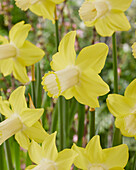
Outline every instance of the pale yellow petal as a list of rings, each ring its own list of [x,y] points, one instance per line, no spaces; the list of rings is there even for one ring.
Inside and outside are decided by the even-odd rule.
[[[26,126],[30,127],[35,123],[37,122],[35,121],[38,121],[42,115],[44,111],[44,109],[43,108],[39,109],[33,109],[27,108],[23,110],[20,115],[21,117],[21,119]]]
[[[31,170],[37,166],[35,165],[31,165],[27,167],[26,166],[25,170]]]
[[[98,43],[98,44],[93,45],[83,48],[79,54],[76,61],[76,65],[82,70],[84,71],[89,68],[91,67],[94,70],[98,73],[100,73],[105,64],[105,62],[108,52],[108,46],[106,44],[102,43]]]
[[[32,5],[30,8],[30,10],[34,13],[39,16],[41,16],[46,19],[52,20],[54,23],[54,15],[55,5],[56,7],[55,3],[52,2],[48,0],[44,1],[41,1]]]
[[[58,169],[63,170],[63,169],[67,170],[71,170],[70,169],[73,163],[75,158],[78,154],[74,151],[71,149],[66,149],[60,152],[59,153],[57,158],[56,161],[55,161],[58,168]]]
[[[74,164],[75,166],[81,169],[83,169],[87,170],[88,168],[88,164],[89,166],[90,162],[86,154],[86,152],[84,148],[80,147],[79,147],[74,144],[72,147],[73,150],[78,154],[76,158],[75,156]]]
[[[30,0],[22,0],[24,1],[20,0],[15,0],[17,6],[23,10],[27,10],[31,5],[31,4]]]
[[[23,45],[19,50],[19,55],[18,60],[21,64],[25,66],[29,66],[34,64],[41,60],[43,57],[45,53],[44,52],[44,51],[39,48],[31,43],[32,42],[26,41],[25,41]]]
[[[62,94],[67,100],[72,98],[74,95],[74,93],[75,87],[71,87],[73,88],[70,88],[64,91]]]
[[[30,146],[30,141],[27,135],[24,134],[23,131],[21,131],[15,134],[15,138],[21,147],[28,150],[29,144]]]
[[[56,4],[59,4],[65,1],[66,0],[49,0],[52,2]]]
[[[99,163],[98,164],[102,163],[105,157],[105,155],[102,150],[100,143],[100,137],[97,135],[95,136],[90,140],[85,149],[86,153],[86,155],[91,163],[95,163],[95,164]]]
[[[134,101],[136,98],[136,79],[134,79],[128,86],[125,91],[125,96],[133,99]]]
[[[42,145],[42,148],[44,152],[44,158],[54,161],[55,161],[58,155],[58,153],[56,145],[56,132],[52,134],[48,136],[47,136]]]
[[[116,117],[120,116],[124,116],[126,115],[134,112],[136,108],[135,103],[135,101],[130,99],[131,98],[128,98],[124,96],[122,96],[118,94],[110,94],[109,96],[108,94],[107,103],[108,108],[112,114]]]
[[[0,35],[0,45],[4,44],[8,44],[9,43],[7,38],[5,38],[5,37]]]
[[[26,67],[24,66],[16,59],[15,61],[14,59],[13,68],[13,73],[14,77],[22,83],[24,84],[29,82],[29,78],[27,74]]]
[[[10,44],[4,44],[0,45],[0,60],[3,60],[9,58],[15,58],[17,54],[16,48],[12,45]]]
[[[80,79],[78,84],[75,86],[75,90],[77,90],[73,93],[75,93],[74,96],[80,103],[87,105],[93,108],[98,107],[99,107],[99,105],[97,97],[100,96],[104,95],[109,92],[109,88],[108,86],[101,78],[96,72],[91,69],[89,70],[87,71],[89,72],[84,72],[80,75]]]
[[[44,129],[39,121],[38,121],[31,126],[32,127],[28,127],[23,131],[32,141],[32,139],[36,141],[38,143],[42,143],[48,135],[48,134]]]
[[[96,30],[100,35],[105,37],[106,36],[110,36],[116,31],[128,31],[131,27],[128,21],[128,20],[123,12],[115,11],[110,11],[106,16],[101,18],[97,21],[95,25],[96,29]]]
[[[32,141],[29,147],[28,151],[30,158],[34,163],[39,164],[42,159],[44,158],[43,155],[42,147],[37,143],[33,140]]]
[[[22,46],[28,35],[29,30],[30,32],[31,26],[30,24],[24,24],[24,21],[22,21],[18,23],[13,26],[9,33],[10,42],[12,42],[19,48]]]
[[[126,166],[128,159],[129,155],[128,150],[128,146],[125,144],[124,144],[114,147],[106,149],[103,150],[103,152],[106,156],[106,158],[104,162],[103,162],[105,166],[109,169],[111,168],[118,167],[124,168]]]
[[[114,0],[108,0],[110,5],[111,5],[111,8],[114,9],[121,10],[122,11],[126,11],[130,6],[132,2],[132,0],[118,0],[120,1]]]
[[[60,43],[59,48],[59,52],[55,54],[52,58],[51,67],[54,71],[58,71],[63,69],[67,67],[69,65],[73,65],[75,64],[76,56],[75,50],[74,47],[75,39],[76,35],[76,31],[72,31],[68,33],[67,33],[63,38]]]
[[[12,58],[8,58],[8,59],[1,60],[0,63],[0,69],[4,76],[7,76],[11,74],[13,70],[13,59]]]
[[[9,103],[8,103],[4,101],[0,100],[0,113],[5,116],[8,117],[12,116],[13,112],[10,108]]]
[[[9,101],[9,102],[11,105],[13,112],[17,114],[21,114],[22,110],[26,108],[27,108],[27,104],[25,98],[25,94],[24,96],[25,92],[25,86],[21,86],[19,87],[15,90],[14,90],[10,96]]]

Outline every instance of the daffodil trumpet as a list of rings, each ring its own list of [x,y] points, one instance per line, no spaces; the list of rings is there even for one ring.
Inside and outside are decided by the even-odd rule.
[[[12,136],[15,135],[15,138],[18,142],[23,148],[28,149],[30,142],[29,138],[34,140],[40,143],[42,143],[46,136],[48,136],[48,135],[44,130],[42,127],[42,125],[38,121],[42,115],[44,110],[42,108],[40,109],[33,109],[27,108],[27,104],[26,103],[24,94],[25,90],[25,88],[26,87],[22,86],[18,88],[10,95],[9,101],[3,101],[1,96],[0,98],[0,111],[6,118],[5,120],[0,123],[0,145],[6,140]]]
[[[121,1],[115,0],[85,0],[85,1],[80,8],[79,13],[80,17],[84,22],[87,27],[90,27],[95,26],[97,32],[102,36],[112,36],[113,33],[117,31],[128,31],[131,27],[127,18],[124,13],[124,11],[125,11],[129,8],[132,1],[133,0],[119,0]]]
[[[65,35],[65,36],[61,41],[59,47],[59,52],[56,53],[52,58],[51,64],[50,64],[53,71],[51,71],[44,75],[42,83],[43,87],[48,92],[48,96],[56,98],[61,95],[68,99],[72,98],[73,96],[82,104],[88,105],[93,108],[98,107],[99,107],[98,98],[98,96],[101,96],[107,93],[108,93],[109,89],[108,85],[102,80],[98,74],[99,74],[104,66],[105,61],[108,53],[108,49],[107,45],[103,43],[99,43],[85,48],[80,52],[77,58],[76,59],[76,54],[74,49],[74,45],[76,33],[76,31],[72,31]]]

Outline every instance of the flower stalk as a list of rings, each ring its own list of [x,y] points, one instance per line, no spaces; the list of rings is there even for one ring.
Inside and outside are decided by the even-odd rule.
[[[117,53],[116,40],[116,36],[115,32],[112,36],[113,51],[113,64],[114,78],[114,93],[118,94],[118,79],[117,64]],[[113,140],[113,146],[116,146],[122,143],[122,137],[119,129],[115,127],[114,131]]]
[[[35,82],[35,67],[36,66],[32,65],[31,70],[32,79],[31,86],[32,100],[35,107],[36,107],[36,94],[35,89],[36,91]]]
[[[95,109],[94,108],[90,108],[89,111],[89,127],[90,137],[89,135],[90,140],[94,135],[95,137]]]

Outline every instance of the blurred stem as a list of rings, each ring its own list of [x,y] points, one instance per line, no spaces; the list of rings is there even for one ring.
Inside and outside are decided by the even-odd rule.
[[[79,103],[78,106],[78,140],[77,144],[78,146],[82,146],[82,140],[84,133],[84,126],[85,112],[85,106],[84,105]]]
[[[15,168],[16,170],[20,170],[20,148],[19,144],[15,141],[14,142],[14,149],[15,153],[14,151],[15,157]]]
[[[64,130],[63,127],[64,129],[63,119],[64,121],[63,116],[63,108],[64,104],[63,106],[64,97],[60,96],[58,99],[58,118],[59,124],[58,122],[59,126],[59,150],[63,150],[64,148],[64,139],[65,133],[64,135]],[[57,12],[55,7],[55,21],[56,35],[56,47],[58,53],[59,39],[59,34],[58,21]]]
[[[4,147],[5,156],[6,158],[6,162],[8,170],[14,170],[12,162],[12,158],[10,148],[9,142],[10,141],[6,140],[3,145]],[[4,121],[4,115],[3,117],[0,113],[0,122],[3,121]],[[1,167],[1,163],[0,161],[0,165]],[[0,152],[0,154],[1,154],[1,153]]]
[[[90,138],[89,136],[90,140],[94,135],[95,137],[95,109],[94,108],[90,108],[89,113],[89,124],[90,134]]]
[[[31,89],[31,93],[34,106],[36,107],[36,98],[35,89],[36,91],[35,84],[35,67],[36,66],[32,65],[31,72],[32,76]]]
[[[118,79],[117,64],[117,54],[116,39],[116,34],[115,32],[112,36],[113,51],[113,64],[114,78],[114,93],[118,94]],[[116,146],[122,143],[122,136],[119,129],[115,127],[113,138],[113,146]]]
[[[57,120],[58,116],[58,104],[57,102],[53,111],[52,119],[51,132],[51,133],[55,132],[55,131],[57,128],[58,118]]]
[[[135,151],[134,159],[132,167],[132,170],[136,170],[136,153]]]
[[[4,148],[3,150],[3,145],[4,144],[0,145],[0,170],[4,170],[4,156],[3,158],[4,154],[3,156]]]

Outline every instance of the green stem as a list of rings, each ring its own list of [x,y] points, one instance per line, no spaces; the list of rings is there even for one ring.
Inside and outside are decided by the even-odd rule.
[[[77,144],[78,146],[82,146],[82,140],[84,133],[84,126],[85,112],[85,106],[79,103],[78,106],[78,140]]]
[[[36,66],[32,65],[32,76],[31,89],[32,100],[35,107],[37,107],[36,104],[36,92],[35,79],[35,68],[34,67]]]
[[[20,148],[19,144],[15,141],[14,142],[14,147],[15,153],[14,151],[15,157],[15,168],[16,170],[20,170]]]
[[[53,111],[52,120],[51,129],[51,133],[55,132],[57,128],[58,118],[57,120],[58,116],[58,104],[57,102]]]
[[[116,40],[116,36],[115,32],[112,36],[113,51],[113,64],[114,78],[114,93],[118,94],[118,79],[117,64],[117,53]],[[122,143],[122,137],[119,129],[115,127],[113,139],[113,146],[116,146]]]
[[[4,148],[3,150],[3,145],[4,144],[0,145],[0,170],[4,170],[4,154],[3,156]]]
[[[94,135],[95,137],[95,109],[91,108],[89,112],[89,126],[90,132],[89,130],[90,134],[90,140]]]

